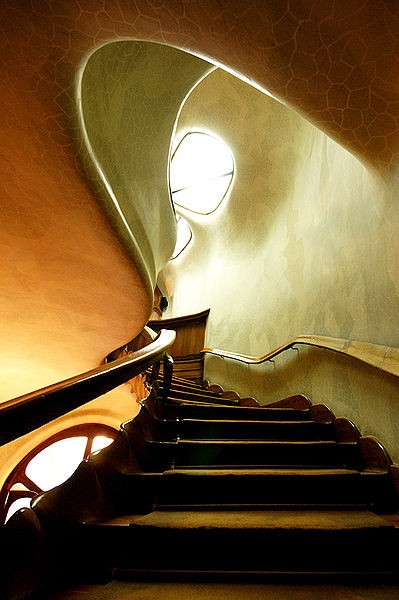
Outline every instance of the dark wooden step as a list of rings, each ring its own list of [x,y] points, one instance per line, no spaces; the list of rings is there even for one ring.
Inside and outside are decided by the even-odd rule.
[[[173,457],[172,463],[176,468],[180,466],[213,466],[217,467],[228,466],[238,466],[255,467],[260,465],[265,466],[286,466],[301,467],[330,466],[363,469],[363,461],[358,443],[339,443],[327,441],[299,442],[264,441],[242,440],[237,441],[191,440],[179,440],[175,442],[154,442],[159,457],[164,449],[165,456]]]
[[[187,393],[191,393],[201,395],[220,397],[223,397],[224,392],[223,388],[219,388],[218,386],[214,388],[213,387],[205,388],[197,384],[192,384],[185,382],[179,381],[172,379],[169,389],[183,392]],[[162,380],[159,384],[159,389],[163,390],[164,386]]]
[[[172,387],[169,392],[168,397],[172,400],[185,400],[198,403],[208,403],[215,404],[223,406],[238,406],[238,402],[236,400],[232,400],[228,398],[225,398],[219,394],[216,394],[205,391],[195,393],[192,391],[186,391],[178,389]],[[159,389],[159,394],[162,394],[163,390],[162,385]]]
[[[300,420],[298,421],[312,420],[310,412],[308,409],[301,410],[288,408],[274,408],[232,405],[222,405],[215,403],[204,403],[171,398],[165,403],[158,399],[151,399],[156,405],[156,413],[164,418],[200,419],[209,420],[238,420],[289,421]],[[151,407],[155,412],[155,406]],[[145,405],[150,405],[147,401]]]
[[[364,470],[365,466],[359,444],[352,442],[312,441],[270,441],[248,440],[192,440],[160,441],[149,438],[136,426],[136,434],[135,438],[137,450],[140,454],[137,465],[134,471],[162,472],[171,468],[207,467],[212,468],[267,468],[271,467],[304,468],[351,468],[359,470]],[[94,455],[93,462],[98,462]]]
[[[216,439],[225,440],[229,439],[234,440],[240,439],[255,440],[335,440],[336,434],[334,423],[319,423],[312,421],[285,421],[227,420],[175,419],[173,420],[155,420],[154,425],[160,438],[168,440],[180,438],[216,440]]]
[[[397,500],[390,472],[365,471],[361,472],[349,469],[290,469],[281,467],[276,469],[256,468],[214,469],[175,469],[159,473],[145,473],[121,474],[114,481],[114,489],[123,489],[123,511],[128,512],[147,511],[156,506],[193,507],[211,507],[228,508],[240,506],[250,506],[256,509],[268,507],[287,507],[366,506],[379,513],[394,513],[397,509]]]
[[[134,576],[139,572],[158,573],[245,573],[249,574],[270,573],[366,573],[370,571],[385,573],[398,572],[396,557],[392,550],[398,542],[398,531],[386,520],[366,510],[328,511],[316,510],[214,511],[154,511],[148,514],[127,516],[94,526],[85,526],[80,532],[79,549],[91,548],[87,555],[105,568]]]
[[[176,383],[176,384],[194,388],[194,389],[198,389],[199,388],[203,390],[208,388],[210,384],[206,381],[199,382],[195,380],[191,379],[184,378],[179,376],[173,375],[172,379],[172,383]]]
[[[393,512],[397,510],[397,500],[390,472],[361,472],[356,470],[346,469],[238,469],[178,469],[166,471],[160,479],[157,486],[157,505],[171,505],[178,506],[203,505],[224,507],[242,505],[265,506],[350,506],[368,506],[379,512]]]
[[[232,390],[225,390],[219,386],[211,386],[208,388],[202,388],[200,387],[177,382],[173,380],[168,388],[169,394],[177,398],[190,399],[194,399],[198,398],[200,400],[209,398],[210,399],[214,398],[228,404],[240,404],[241,398],[239,394]],[[161,394],[164,390],[164,386],[162,382],[160,382],[158,388]],[[256,400],[252,399],[254,405],[260,406],[259,405]],[[244,401],[248,401],[247,397]]]

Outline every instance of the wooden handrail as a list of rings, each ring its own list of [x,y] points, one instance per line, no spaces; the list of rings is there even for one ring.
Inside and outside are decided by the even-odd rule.
[[[118,386],[141,373],[165,356],[168,348],[174,343],[176,333],[172,330],[161,330],[150,344],[134,352],[81,374],[10,400],[0,404],[0,445],[7,443],[79,407]]]
[[[252,357],[247,355],[210,348],[204,348],[202,352],[238,361],[251,365],[254,365],[269,361],[281,353],[299,344],[314,346],[330,350],[349,356],[393,375],[399,378],[399,348],[366,342],[356,341],[345,339],[314,335],[300,335],[261,357]]]

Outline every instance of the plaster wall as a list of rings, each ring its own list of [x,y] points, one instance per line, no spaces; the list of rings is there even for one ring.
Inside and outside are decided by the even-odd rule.
[[[79,88],[80,102],[80,133],[85,164],[92,183],[97,189],[97,195],[129,251],[133,262],[144,274],[154,291],[157,274],[172,255],[176,240],[175,214],[170,199],[168,173],[170,146],[177,114],[183,101],[192,88],[213,66],[195,56],[163,44],[133,40],[126,40],[103,45],[89,57],[82,72]]]
[[[228,200],[210,217],[186,216],[194,231],[192,246],[164,270],[160,282],[171,301],[168,317],[192,313],[211,307],[205,345],[257,356],[262,355],[300,334],[318,334],[397,346],[398,332],[397,318],[399,277],[395,233],[399,224],[392,184],[369,172],[359,161],[295,112],[219,69],[207,77],[193,92],[182,111],[177,130],[179,136],[191,128],[212,131],[229,143],[236,160],[235,182]],[[262,404],[299,391],[309,396],[313,402],[325,402],[340,416],[352,417],[363,433],[372,433],[382,440],[398,460],[397,447],[399,412],[397,379],[327,352],[301,348],[283,355],[273,363],[250,368],[214,357],[206,358],[206,378],[247,395],[254,395]]]
[[[74,138],[75,84],[79,69],[96,48],[113,41],[127,39],[151,40],[185,49],[237,70],[288,102],[378,170],[395,167],[397,161],[398,103],[397,79],[398,13],[394,2],[362,0],[352,6],[345,1],[301,3],[261,3],[236,0],[161,3],[157,0],[138,0],[133,3],[111,0],[96,4],[82,0],[36,0],[34,5],[23,0],[3,0],[0,7],[1,53],[0,59],[2,115],[0,249],[2,255],[0,312],[2,325],[0,351],[1,401],[94,367],[105,354],[139,332],[150,314],[151,290],[112,228],[82,170]]]

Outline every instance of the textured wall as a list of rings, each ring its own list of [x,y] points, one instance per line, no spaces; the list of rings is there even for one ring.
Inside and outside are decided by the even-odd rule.
[[[161,284],[170,292],[173,315],[181,315],[210,308],[206,345],[259,356],[300,334],[310,333],[396,345],[398,340],[399,278],[395,234],[398,224],[396,197],[389,185],[368,172],[358,160],[293,111],[219,69],[208,76],[189,97],[179,119],[178,136],[191,127],[212,131],[228,142],[236,160],[235,181],[228,201],[210,217],[195,217],[190,220],[194,235],[192,246],[164,271]],[[353,416],[366,431],[378,433],[395,452],[397,429],[399,410],[397,403],[398,383],[396,379],[321,352],[301,349],[276,359],[276,364],[250,368],[212,357],[206,360],[206,375],[211,380],[255,396],[263,402],[298,392],[308,394],[314,402],[326,402],[336,408],[340,416]],[[383,391],[380,398],[376,401],[377,390]]]
[[[1,130],[0,219],[1,232],[0,303],[1,328],[0,351],[1,399],[7,398],[76,373],[97,364],[103,356],[139,331],[151,312],[151,291],[107,219],[82,168],[75,133],[75,83],[80,67],[95,49],[110,41],[131,39],[159,41],[189,50],[233,68],[275,94],[352,151],[375,170],[386,173],[396,170],[399,140],[398,39],[398,3],[394,0],[361,0],[357,2],[316,0],[303,2],[243,0],[137,0],[130,2],[123,0],[2,0],[0,7],[0,97],[2,108]],[[394,245],[390,245],[382,270],[391,274],[383,281],[387,293],[397,279]],[[390,200],[383,200],[379,191],[370,197],[373,227],[384,212],[390,213]],[[391,298],[385,299],[377,290],[377,298],[386,321],[392,316]],[[282,247],[277,246],[273,271],[278,274],[286,268]],[[373,186],[358,175],[352,193]],[[221,269],[225,281],[237,273],[234,265]],[[230,294],[224,313],[235,317]],[[382,238],[392,232],[397,217],[393,214],[391,231],[381,227]],[[285,282],[291,313],[294,294]],[[259,317],[264,317],[259,300],[252,300]],[[330,320],[336,319],[336,301],[331,302]],[[235,256],[242,265],[248,260],[235,249]],[[375,335],[374,323],[368,323],[370,337]],[[367,316],[374,312],[369,295]],[[238,231],[234,222],[228,223],[232,231]],[[280,180],[282,188],[293,184]],[[271,267],[265,268],[265,276],[271,275]],[[305,186],[303,171],[299,183]],[[304,240],[297,247],[308,248]],[[277,282],[283,288],[284,275]],[[229,112],[233,123],[236,114]]]
[[[195,2],[138,0],[134,3],[111,0],[98,3],[87,0],[3,0],[0,7],[1,46],[0,65],[0,96],[2,104],[2,229],[1,312],[4,325],[0,351],[2,380],[13,381],[3,398],[83,369],[140,329],[149,312],[151,300],[148,285],[130,262],[103,214],[81,168],[74,137],[75,86],[77,73],[89,54],[106,42],[128,38],[158,41],[196,52],[237,70],[290,104],[380,172],[397,167],[399,96],[397,85],[398,3],[387,0],[362,0],[354,4],[342,0],[293,3],[228,0]]]
[[[128,40],[104,45],[90,56],[82,72],[81,83],[79,87],[82,129],[85,135],[82,142],[86,142],[86,153],[88,172],[98,180],[98,197],[102,199],[106,213],[111,215],[123,241],[130,251],[133,263],[142,270],[154,290],[156,281],[156,276],[172,255],[175,245],[175,216],[170,199],[168,173],[170,147],[177,115],[186,96],[199,79],[213,67],[208,63],[190,54],[161,44]]]

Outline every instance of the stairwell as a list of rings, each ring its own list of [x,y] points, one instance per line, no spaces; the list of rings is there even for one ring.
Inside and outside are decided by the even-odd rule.
[[[56,593],[84,584],[95,585],[113,581],[221,582],[321,581],[345,581],[352,578],[358,581],[398,582],[399,570],[394,549],[399,539],[397,468],[380,442],[372,436],[363,436],[350,420],[336,417],[325,404],[312,404],[308,398],[298,395],[260,406],[254,398],[243,398],[216,385],[194,383],[174,376],[168,385],[158,378],[151,380],[151,389],[135,418],[123,423],[113,444],[90,456],[65,483],[34,498],[30,509],[24,509],[4,528],[2,540],[8,551],[2,562],[2,595],[5,599],[28,598],[29,589],[38,597],[75,597]]]
[[[397,576],[398,566],[392,549],[398,541],[397,517],[398,499],[389,455],[374,437],[363,437],[354,424],[344,418],[336,418],[326,406],[313,404],[301,395],[260,407],[253,398],[243,398],[214,386],[203,387],[174,377],[166,400],[161,382],[155,385],[136,418],[123,424],[117,440],[109,447],[91,457],[88,463],[60,489],[43,494],[32,504],[36,515],[49,531],[56,532],[69,573],[86,581],[111,578],[136,580],[147,577],[171,580],[227,578],[231,581],[252,578],[338,576]],[[89,464],[91,474],[95,472],[97,494],[94,513],[87,506],[94,491],[92,480],[86,473]],[[68,503],[76,490],[73,510]],[[64,533],[58,537],[61,521]]]

